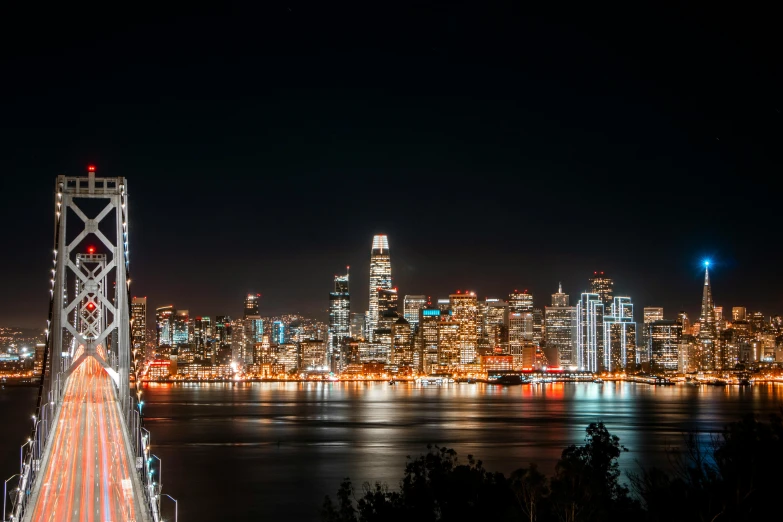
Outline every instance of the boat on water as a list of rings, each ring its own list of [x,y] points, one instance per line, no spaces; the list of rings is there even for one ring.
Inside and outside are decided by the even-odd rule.
[[[507,385],[520,385],[528,382],[523,376],[519,375],[504,375],[490,382],[490,384]]]
[[[739,380],[739,385],[742,386],[749,386],[752,384],[750,380],[751,379],[743,378]]]
[[[604,383],[603,379],[599,378],[595,378],[593,381],[593,382],[598,384],[602,384]]]
[[[720,379],[716,379],[708,383],[714,386],[725,386],[729,383],[725,380]]]
[[[397,383],[393,380],[395,379],[391,379],[389,382],[389,385],[394,385]]]

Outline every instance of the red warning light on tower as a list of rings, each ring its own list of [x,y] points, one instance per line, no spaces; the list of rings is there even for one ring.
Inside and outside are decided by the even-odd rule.
[[[90,254],[94,254],[95,252],[95,248],[94,246],[90,246],[87,248],[87,252]]]
[[[94,172],[96,171],[96,167],[93,165],[89,165],[88,168],[88,172]]]
[[[95,308],[95,306],[93,302],[89,302],[87,305],[87,309],[91,311]]]

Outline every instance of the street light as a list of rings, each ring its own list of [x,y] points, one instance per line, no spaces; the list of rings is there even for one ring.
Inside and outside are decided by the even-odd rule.
[[[175,504],[175,522],[177,522],[178,514],[178,504],[176,499],[167,494],[161,493],[161,496],[165,496],[172,500]]]
[[[158,479],[161,485],[162,485],[162,460],[154,454],[152,454],[150,455],[159,461],[159,475]]]
[[[23,453],[24,447],[33,442],[33,440],[32,439],[28,439],[28,441],[22,445],[20,447],[20,474],[23,470]]]
[[[4,499],[3,508],[3,521],[7,520],[6,519],[6,512],[7,490],[7,483],[11,480],[16,477],[21,477],[21,475],[20,474],[16,474],[12,476],[5,480],[4,486],[4,490],[3,501]]]

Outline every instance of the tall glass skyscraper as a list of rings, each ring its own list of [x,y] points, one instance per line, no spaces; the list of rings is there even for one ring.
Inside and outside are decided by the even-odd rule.
[[[562,285],[559,285],[558,293],[552,294],[552,306],[545,307],[545,317],[546,353],[550,366],[558,366],[568,369],[578,368],[576,348],[577,329],[576,307],[569,306],[569,295],[562,292]]]
[[[343,365],[341,356],[341,343],[343,339],[349,337],[350,333],[350,304],[349,281],[349,274],[347,273],[343,276],[334,276],[334,291],[329,294],[329,324],[328,351],[327,356],[333,371],[340,371]]]
[[[259,304],[260,294],[248,294],[245,300],[243,319],[243,339],[242,352],[239,357],[244,364],[252,364],[255,344],[262,342],[263,334],[263,325],[259,310]]]
[[[599,294],[593,293],[582,293],[576,307],[577,325],[577,355],[576,360],[579,371],[599,372],[603,363],[604,347],[604,305]]]
[[[700,317],[699,322],[699,367],[701,370],[710,371],[715,369],[715,357],[717,333],[715,310],[709,277],[709,262],[705,262],[705,271],[703,292]]]
[[[373,340],[374,332],[377,327],[379,318],[378,303],[378,290],[387,290],[392,288],[392,282],[390,256],[388,239],[386,235],[374,235],[371,252],[369,283],[369,307],[367,319],[367,338],[371,341]]]
[[[614,297],[611,309],[611,314],[604,316],[604,351],[603,366],[607,371],[634,370],[636,362],[636,324],[633,317],[633,306],[630,297]]]
[[[419,320],[419,311],[427,306],[427,297],[423,295],[406,295],[404,298],[404,306],[403,315],[410,325],[412,332],[415,332],[418,326]]]

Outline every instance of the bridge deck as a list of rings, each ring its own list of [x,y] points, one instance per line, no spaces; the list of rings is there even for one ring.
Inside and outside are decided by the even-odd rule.
[[[68,378],[56,426],[35,492],[26,519],[36,521],[140,521],[148,519],[140,510],[137,486],[129,455],[112,381],[99,362],[89,355]]]

